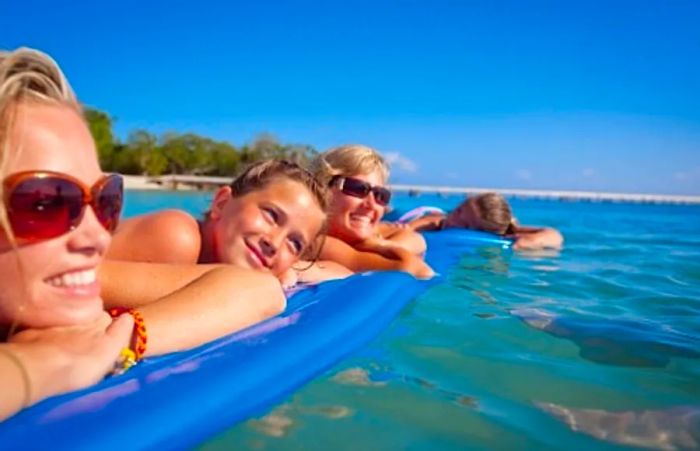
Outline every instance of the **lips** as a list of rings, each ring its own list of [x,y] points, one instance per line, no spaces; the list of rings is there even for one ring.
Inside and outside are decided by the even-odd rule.
[[[257,247],[250,243],[246,241],[245,244],[249,252],[249,255],[254,264],[255,267],[260,268],[265,268],[270,269],[270,264],[263,254]]]
[[[349,219],[351,223],[356,224],[363,227],[369,227],[373,226],[375,222],[373,216],[369,215],[353,213],[349,215]]]
[[[45,279],[44,282],[54,288],[68,293],[74,296],[98,296],[100,291],[100,286],[97,280],[97,275],[95,267],[67,271]]]

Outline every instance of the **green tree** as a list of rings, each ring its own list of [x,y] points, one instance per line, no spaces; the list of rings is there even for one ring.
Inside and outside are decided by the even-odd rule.
[[[100,164],[103,170],[110,171],[114,171],[114,159],[115,141],[112,130],[112,119],[107,113],[91,108],[87,108],[84,114],[97,148],[98,156]]]
[[[241,165],[241,156],[231,144],[224,142],[216,142],[211,151],[211,167],[207,170],[206,174],[219,176],[232,177],[237,173]]]

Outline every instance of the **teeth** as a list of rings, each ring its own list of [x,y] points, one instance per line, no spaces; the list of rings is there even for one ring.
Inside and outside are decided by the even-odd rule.
[[[369,224],[371,223],[371,218],[367,216],[363,215],[350,215],[350,219],[353,221]]]
[[[67,273],[47,279],[46,282],[50,285],[57,287],[72,287],[90,285],[96,281],[96,273],[95,269],[91,269],[87,270]]]

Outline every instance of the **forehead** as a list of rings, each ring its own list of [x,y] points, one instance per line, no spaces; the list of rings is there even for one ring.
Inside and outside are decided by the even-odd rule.
[[[383,175],[379,170],[375,170],[365,174],[361,174],[347,175],[349,177],[361,180],[367,182],[374,186],[384,186],[385,182]]]
[[[10,154],[7,161],[6,174],[29,170],[41,170],[67,173],[89,184],[94,183],[101,175],[93,139],[84,121],[76,111],[66,106],[22,102],[15,107],[15,120],[9,134]]]
[[[293,180],[278,179],[272,181],[262,188],[252,192],[245,196],[258,201],[265,201],[274,203],[285,211],[290,217],[290,221],[301,224],[309,224],[309,227],[320,227],[324,214],[316,199],[309,189],[301,183]]]

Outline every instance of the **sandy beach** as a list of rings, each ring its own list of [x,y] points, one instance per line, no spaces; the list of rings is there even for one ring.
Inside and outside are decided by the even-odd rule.
[[[617,193],[570,191],[538,190],[502,189],[466,187],[423,186],[411,185],[389,185],[394,192],[404,192],[414,195],[425,194],[456,195],[472,195],[487,192],[498,192],[507,197],[547,199],[556,200],[577,200],[619,202],[646,203],[695,204],[700,204],[700,196],[686,195],[670,195],[631,193]],[[124,177],[126,190],[214,190],[220,186],[230,183],[231,179],[224,177],[213,177],[189,175],[166,175],[157,177],[126,175]]]
[[[123,175],[124,183],[126,189],[131,190],[163,190],[167,189],[164,186],[154,183],[149,182],[150,177],[144,176],[127,175]]]

